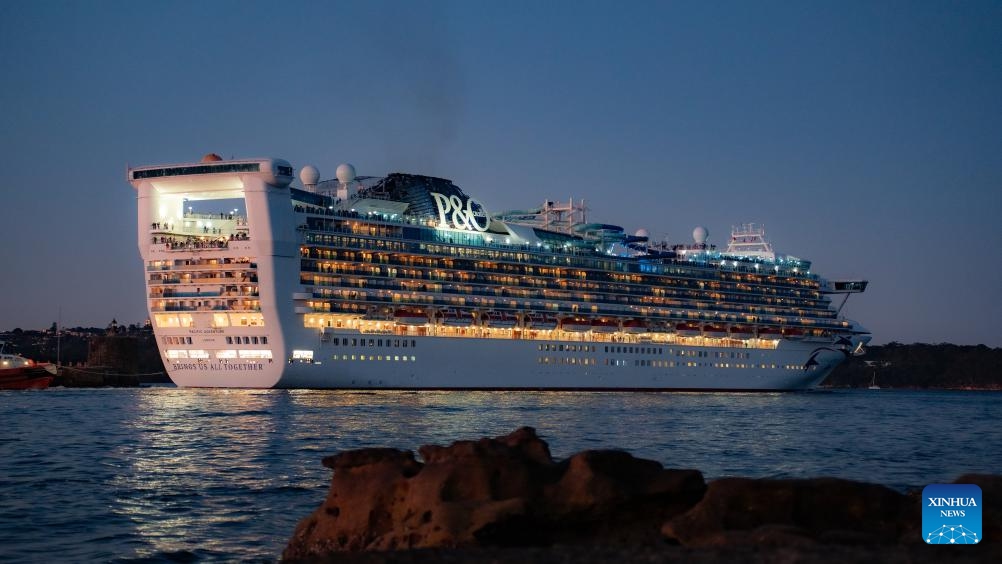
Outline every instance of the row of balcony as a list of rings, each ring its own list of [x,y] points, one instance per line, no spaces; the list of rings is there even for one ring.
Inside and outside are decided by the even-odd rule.
[[[528,299],[576,299],[592,303],[631,303],[639,300],[713,303],[728,309],[739,311],[752,307],[778,308],[811,310],[817,315],[835,314],[828,307],[829,301],[824,298],[813,300],[798,298],[775,298],[752,292],[684,289],[676,290],[666,287],[658,287],[659,293],[654,295],[651,287],[632,284],[615,283],[615,288],[608,287],[597,290],[585,290],[570,288],[548,279],[536,279],[543,284],[519,285],[517,280],[511,280],[505,286],[491,281],[489,276],[465,273],[467,278],[480,282],[480,286],[464,281],[451,281],[442,285],[434,276],[427,279],[405,277],[396,272],[396,278],[358,274],[344,274],[330,275],[330,282],[320,277],[301,274],[301,283],[314,285],[355,289],[386,289],[400,291],[442,293]],[[354,283],[346,278],[358,279],[359,283]],[[363,270],[370,267],[360,266]]]
[[[487,272],[516,276],[537,276],[533,267],[524,262],[482,258],[458,257],[425,253],[397,253],[385,252],[363,257],[339,256],[338,251],[347,251],[347,253],[368,255],[373,253],[353,247],[333,249],[333,253],[317,247],[303,248],[302,258],[322,264],[326,262],[383,265],[465,272]],[[625,272],[604,268],[600,265],[556,265],[546,264],[550,268],[573,268],[580,272],[580,276],[567,273],[562,278],[599,283],[631,283],[617,278],[638,278],[645,281],[644,286],[664,286],[663,278],[695,284],[723,284],[734,286],[742,284],[770,290],[776,295],[800,297],[804,292],[820,296],[819,284],[810,285],[783,283],[774,276],[761,275],[751,280],[742,277],[734,279],[701,269],[675,269],[671,272]],[[428,257],[417,260],[405,260],[408,254]],[[303,269],[310,268],[308,261]]]
[[[397,296],[383,296],[367,294],[333,300],[321,298],[323,306],[302,306],[305,310],[296,313],[315,313],[338,312],[352,313],[365,312],[372,306],[399,306],[465,308],[486,308],[515,314],[527,312],[536,312],[556,314],[625,317],[641,317],[653,320],[674,322],[695,320],[705,322],[736,323],[798,326],[813,328],[845,329],[844,320],[774,315],[770,316],[728,313],[716,311],[691,309],[683,311],[653,307],[631,306],[592,307],[582,308],[580,302],[521,302],[514,306],[510,305],[511,300],[500,302],[493,300],[452,300],[426,296],[419,300],[405,300]]]
[[[486,249],[492,251],[506,251],[510,254],[519,254],[523,258],[517,262],[537,264],[562,264],[559,258],[575,258],[612,261],[622,264],[625,270],[640,273],[642,264],[648,272],[658,273],[666,267],[685,267],[724,273],[740,273],[759,276],[769,274],[805,281],[812,281],[813,285],[819,281],[819,277],[799,269],[800,263],[781,264],[751,259],[725,258],[721,255],[705,256],[698,260],[648,257],[637,259],[607,255],[587,248],[582,250],[572,245],[567,246],[539,244],[511,244],[503,242],[499,234],[495,240],[492,235],[464,234],[464,240],[457,244],[450,240],[451,233],[428,229],[421,229],[430,236],[426,239],[404,239],[402,228],[386,230],[379,238],[371,238],[366,227],[371,220],[358,223],[356,228],[336,226],[329,229],[311,229],[315,232],[342,234],[361,238],[368,243],[359,247],[380,250],[385,248],[385,239],[390,238],[413,242],[408,252],[421,253],[421,244],[443,244],[455,248]],[[476,237],[486,237],[485,241],[477,241]],[[307,233],[305,240],[310,243],[311,239]],[[801,282],[790,284],[800,286]],[[440,254],[434,251],[428,254]]]

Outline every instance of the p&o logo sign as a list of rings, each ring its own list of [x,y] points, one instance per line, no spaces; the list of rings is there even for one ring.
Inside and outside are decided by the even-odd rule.
[[[971,484],[932,484],[925,487],[923,491],[922,531],[923,541],[929,544],[979,544],[982,539],[982,491],[979,486]]]
[[[435,192],[429,192],[436,205],[440,220],[440,227],[450,228],[450,218],[452,227],[456,229],[485,232],[489,229],[490,219],[481,204],[473,198],[467,198],[465,202],[457,195],[449,196]]]

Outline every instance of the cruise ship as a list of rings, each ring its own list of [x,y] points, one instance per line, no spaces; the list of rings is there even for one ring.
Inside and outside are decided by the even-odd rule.
[[[145,271],[149,314],[166,370],[176,385],[187,387],[381,389],[797,390],[814,388],[848,355],[862,354],[871,334],[840,314],[846,298],[866,289],[866,280],[825,280],[805,260],[775,253],[761,226],[735,227],[725,248],[709,244],[707,229],[696,227],[691,243],[677,244],[653,240],[644,229],[631,234],[618,226],[590,221],[583,201],[547,202],[526,210],[491,211],[448,179],[399,173],[378,177],[357,176],[352,165],[339,165],[334,179],[321,181],[317,168],[305,165],[298,174],[288,161],[273,158],[224,160],[212,153],[194,163],[129,167],[126,174],[137,195],[139,248]]]

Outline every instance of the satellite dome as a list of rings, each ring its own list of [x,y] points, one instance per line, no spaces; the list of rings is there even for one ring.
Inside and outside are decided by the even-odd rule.
[[[208,153],[201,158],[202,163],[214,162],[218,162],[223,160],[218,154],[212,153]]]
[[[347,184],[353,181],[356,176],[356,172],[354,166],[347,163],[339,165],[336,170],[336,176],[339,182],[343,184]]]
[[[692,235],[695,243],[700,244],[705,244],[709,234],[708,230],[704,227],[698,225],[693,231]]]
[[[649,233],[647,229],[641,228],[636,231],[635,234],[636,237],[647,238],[649,238]]]
[[[311,186],[316,185],[319,179],[319,172],[317,168],[311,165],[307,165],[302,168],[300,174],[300,180],[304,186]]]

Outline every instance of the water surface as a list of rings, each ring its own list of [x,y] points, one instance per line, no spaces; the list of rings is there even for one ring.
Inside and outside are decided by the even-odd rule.
[[[698,468],[707,476],[800,477],[832,476],[883,483],[902,490],[950,480],[965,472],[999,472],[1002,467],[1002,433],[996,432],[1002,394],[977,392],[850,391],[777,394],[516,392],[374,392],[197,390],[159,388],[81,390],[63,389],[0,393],[0,558],[30,561],[189,560],[277,560],[297,521],[312,511],[324,497],[331,473],[319,463],[323,455],[371,445],[415,449],[418,445],[505,434],[522,425],[535,426],[559,459],[582,449],[619,448],[674,468]]]

